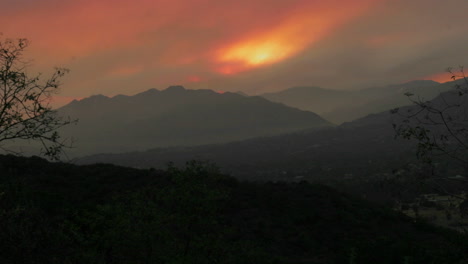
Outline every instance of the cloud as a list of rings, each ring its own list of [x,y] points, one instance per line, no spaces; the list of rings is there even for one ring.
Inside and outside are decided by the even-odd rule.
[[[468,3],[464,0],[448,0],[443,2],[435,0],[340,0],[323,1],[313,0],[236,0],[187,0],[181,1],[159,0],[84,0],[68,1],[46,0],[39,1],[23,0],[5,0],[0,11],[0,23],[5,37],[26,37],[33,42],[26,56],[35,60],[34,70],[43,70],[60,64],[73,70],[66,79],[62,91],[64,96],[80,97],[100,93],[108,95],[136,93],[154,87],[162,89],[172,84],[182,84],[192,88],[207,88],[226,91],[240,90],[251,93],[283,89],[296,85],[319,85],[325,88],[356,89],[371,85],[383,85],[431,75],[442,71],[447,67],[467,63],[468,53],[464,50],[468,42],[468,24],[463,10],[468,10]]]

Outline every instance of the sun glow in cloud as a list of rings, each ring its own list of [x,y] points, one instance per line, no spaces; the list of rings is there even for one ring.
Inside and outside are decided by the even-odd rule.
[[[311,36],[306,37],[300,35],[300,27],[292,27],[291,22],[262,34],[252,36],[248,36],[241,40],[220,49],[218,57],[218,61],[224,66],[217,68],[222,70],[218,71],[225,74],[231,74],[259,66],[276,63],[288,58],[305,48],[308,43],[313,41]]]
[[[367,1],[364,0],[360,1],[341,2],[340,10],[333,5],[327,4],[317,5],[298,11],[281,21],[277,26],[261,32],[256,32],[248,34],[233,43],[230,43],[219,49],[218,60],[223,66],[217,68],[218,72],[228,75],[233,74],[254,68],[281,62],[296,55],[333,32],[336,28],[352,18],[357,16],[368,8]]]
[[[285,43],[281,43],[281,41],[272,42],[270,41],[266,41],[264,42],[253,42],[242,44],[235,46],[226,52],[221,58],[222,61],[240,61],[245,63],[249,65],[259,65],[263,64],[276,62],[285,58],[290,55],[294,50],[294,48],[289,46]]]

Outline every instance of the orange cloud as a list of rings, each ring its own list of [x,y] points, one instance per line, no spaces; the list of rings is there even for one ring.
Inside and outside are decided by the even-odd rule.
[[[332,32],[334,29],[346,21],[358,15],[369,7],[370,1],[348,1],[344,2],[340,2],[339,8],[333,3],[322,3],[322,5],[315,4],[310,6],[304,5],[302,10],[293,13],[278,25],[263,32],[255,32],[252,34],[248,34],[241,39],[232,44],[229,44],[219,49],[217,60],[225,65],[218,68],[218,72],[225,74],[231,74],[260,66],[279,62],[295,55],[304,50],[312,44],[322,39]],[[233,62],[237,67],[232,67]]]
[[[329,29],[330,23],[355,14],[357,7],[365,6],[371,0],[329,1],[325,4],[312,1],[295,0],[287,1],[247,1],[243,0],[221,4],[216,1],[187,0],[183,1],[151,0],[128,1],[124,0],[91,0],[69,1],[44,0],[40,2],[18,8],[16,13],[0,12],[0,21],[3,33],[9,36],[22,35],[33,40],[36,51],[42,50],[42,54],[53,54],[55,58],[59,57],[63,58],[89,56],[94,53],[107,51],[125,47],[139,48],[153,37],[155,42],[162,41],[170,34],[182,33],[171,44],[169,48],[179,52],[169,52],[173,61],[194,62],[194,58],[187,59],[187,54],[179,51],[202,51],[197,54],[204,56],[203,50],[190,50],[194,42],[209,41],[201,46],[206,50],[212,50],[218,44],[226,41],[237,40],[232,46],[224,46],[224,55],[220,58],[223,62],[241,60],[248,64],[263,64],[281,60],[302,48],[307,43],[318,37],[319,33]],[[225,27],[225,32],[213,32],[213,35],[186,35],[191,31],[204,33],[217,27]],[[169,32],[160,32],[163,27]]]
[[[87,95],[95,93],[135,93],[129,89],[140,89],[177,83],[189,82],[207,84],[211,79],[222,80],[227,74],[229,79],[233,79],[241,73],[285,61],[314,46],[319,41],[336,32],[338,28],[366,11],[377,0],[334,0],[324,1],[302,0],[239,0],[235,1],[197,0],[174,1],[170,0],[78,0],[74,1],[43,0],[39,1],[14,1],[16,8],[11,9],[3,4],[0,10],[1,31],[8,37],[27,37],[33,42],[28,57],[42,64],[38,72],[56,65],[68,67],[72,70],[66,82],[71,94]],[[196,78],[192,73],[203,73],[202,78]]]

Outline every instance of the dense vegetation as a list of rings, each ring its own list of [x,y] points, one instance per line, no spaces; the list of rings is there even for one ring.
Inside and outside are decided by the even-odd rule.
[[[110,165],[77,166],[63,163],[51,163],[39,158],[22,158],[11,156],[0,156],[0,263],[393,263],[466,263],[468,259],[468,239],[454,232],[430,226],[420,221],[415,221],[389,210],[343,194],[324,186],[305,183],[245,183],[221,174],[211,165],[191,162],[183,169],[170,166],[165,170],[140,170]]]

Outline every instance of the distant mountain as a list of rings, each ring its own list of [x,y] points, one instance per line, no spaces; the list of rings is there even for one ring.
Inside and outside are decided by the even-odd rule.
[[[271,102],[261,97],[246,97],[238,94],[226,92],[222,94],[209,90],[188,90],[180,86],[173,86],[161,91],[154,89],[131,96],[120,95],[110,98],[102,95],[98,95],[72,102],[58,110],[61,115],[80,119],[76,126],[70,126],[63,129],[64,136],[75,138],[77,148],[72,151],[78,155],[107,152],[121,152],[148,149],[157,147],[186,146],[225,142],[263,136],[268,136],[308,129],[313,129],[330,126],[328,122],[315,113],[299,110],[280,104]]]
[[[358,91],[358,99],[355,100],[362,103],[356,104],[350,104],[339,107],[334,110],[327,113],[322,113],[323,116],[337,123],[340,123],[354,120],[371,114],[375,114],[380,112],[407,105],[411,103],[405,93],[411,93],[423,100],[431,100],[438,96],[441,93],[451,90],[453,90],[454,86],[453,82],[449,82],[441,84],[433,81],[429,81],[414,81],[398,85],[393,85],[385,87],[367,89]]]
[[[234,93],[244,96],[249,96],[249,95],[241,91],[238,91]]]
[[[318,113],[327,113],[347,103],[354,92],[337,90],[325,89],[318,87],[294,87],[278,92],[261,94],[261,96],[271,101],[280,103],[301,109]]]
[[[298,87],[289,89],[276,93],[271,93],[260,95],[270,100],[301,109],[315,112],[319,114],[332,122],[338,124],[351,121],[370,114],[377,113],[397,107],[406,105],[410,103],[408,99],[404,94],[408,92],[414,93],[427,100],[432,99],[442,92],[452,89],[453,87],[452,83],[441,84],[430,80],[419,80],[402,84],[385,86],[354,91],[349,91],[329,90],[316,87]]]

